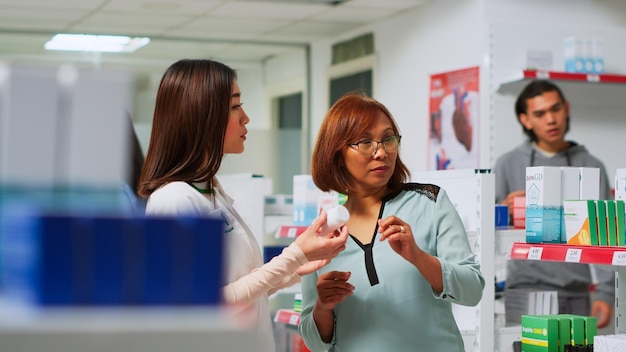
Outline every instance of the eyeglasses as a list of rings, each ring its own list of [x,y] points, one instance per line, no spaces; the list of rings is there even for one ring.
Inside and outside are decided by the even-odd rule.
[[[379,148],[382,144],[384,151],[388,153],[392,153],[397,152],[400,143],[401,137],[400,135],[394,135],[383,138],[381,141],[379,141],[368,139],[353,143],[348,145],[357,150],[364,155],[371,155],[375,153]]]

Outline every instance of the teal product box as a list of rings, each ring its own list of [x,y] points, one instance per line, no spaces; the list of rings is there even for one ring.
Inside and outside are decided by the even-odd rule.
[[[571,36],[564,39],[564,67],[566,72],[570,72],[579,73],[584,72],[583,45],[584,47],[583,38],[574,36]]]
[[[561,230],[563,206],[561,198],[561,167],[526,167],[526,242],[531,243],[561,243]]]

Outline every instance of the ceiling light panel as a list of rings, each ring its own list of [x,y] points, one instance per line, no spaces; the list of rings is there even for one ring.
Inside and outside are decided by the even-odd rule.
[[[137,37],[133,38],[124,36],[98,35],[80,34],[67,34],[61,33],[52,37],[50,41],[46,42],[44,46],[47,50],[74,51],[101,52],[133,52],[149,43],[151,39],[144,37]]]

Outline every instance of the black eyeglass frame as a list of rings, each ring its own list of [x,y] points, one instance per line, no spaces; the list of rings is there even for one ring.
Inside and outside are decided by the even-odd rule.
[[[380,141],[371,139],[364,139],[355,143],[347,144],[356,150],[363,155],[370,155],[375,154],[382,144],[383,150],[387,153],[393,153],[397,152],[401,141],[402,135],[393,135],[384,138]],[[377,143],[372,152],[363,152],[360,148],[361,143],[371,143],[373,142]],[[392,151],[388,151],[384,143],[395,139],[397,140],[396,149]]]

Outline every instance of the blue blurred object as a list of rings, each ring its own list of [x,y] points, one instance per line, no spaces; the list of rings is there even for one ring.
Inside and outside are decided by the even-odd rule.
[[[285,247],[286,246],[264,246],[263,248],[264,262],[265,263],[269,262],[272,258],[282,253],[282,252]]]
[[[0,224],[0,258],[3,280],[1,289],[7,301],[37,306],[168,305],[211,305],[220,303],[224,268],[224,244],[223,221],[217,218],[165,217],[126,216],[65,215],[24,208],[13,208],[3,211],[3,220]]]
[[[496,229],[504,229],[508,228],[509,220],[509,214],[508,205],[496,204],[495,207],[495,225]]]

